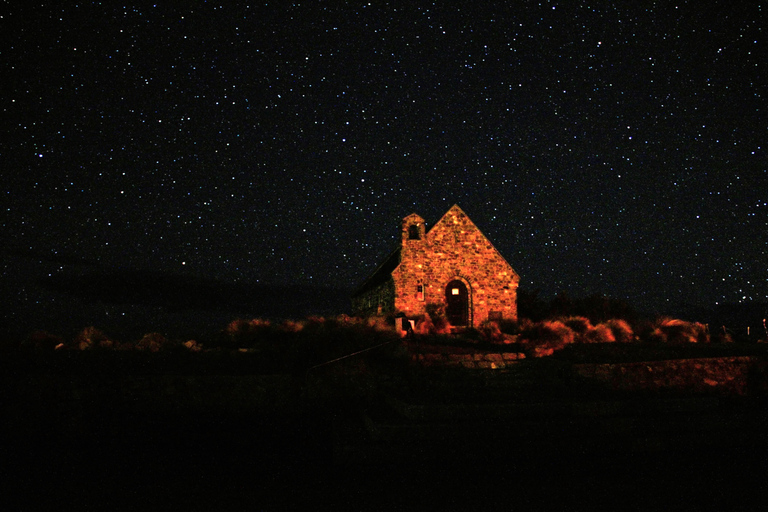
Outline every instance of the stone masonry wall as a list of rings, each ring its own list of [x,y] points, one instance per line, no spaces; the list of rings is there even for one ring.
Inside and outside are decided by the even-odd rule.
[[[494,312],[503,318],[517,320],[516,294],[519,278],[516,273],[462,210],[454,205],[426,235],[423,229],[423,219],[414,215],[404,218],[402,236],[401,263],[392,274],[395,290],[395,309],[411,316],[425,314],[427,304],[445,305],[445,287],[451,280],[458,279],[464,282],[469,292],[469,325],[477,327]],[[410,239],[409,226],[421,222],[421,239]],[[423,285],[423,300],[418,294],[418,285]]]
[[[379,315],[385,315],[394,311],[395,298],[395,288],[393,280],[389,279],[384,283],[361,294],[352,298],[352,310],[354,314],[362,316]]]

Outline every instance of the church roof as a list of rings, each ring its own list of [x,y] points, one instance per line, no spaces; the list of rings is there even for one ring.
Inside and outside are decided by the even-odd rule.
[[[398,246],[377,268],[355,291],[351,297],[355,297],[384,283],[392,277],[393,271],[397,268],[401,261],[401,246]],[[446,217],[451,214],[461,214],[467,218],[470,223],[482,233],[460,207],[455,203],[434,225],[430,226],[426,233],[427,234],[434,228],[443,222]],[[501,259],[508,265],[510,265],[506,260],[490,241],[485,238]],[[413,212],[404,219],[417,218],[422,222],[425,220]],[[513,268],[512,272],[517,275]]]
[[[399,247],[393,251],[385,260],[362,284],[352,295],[352,298],[363,293],[382,284],[391,278],[392,273],[400,263],[401,259],[401,248]]]

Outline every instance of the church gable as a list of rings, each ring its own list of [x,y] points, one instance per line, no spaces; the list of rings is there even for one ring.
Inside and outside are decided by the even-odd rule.
[[[429,242],[439,250],[441,249],[450,257],[456,258],[471,264],[486,264],[491,261],[499,265],[509,267],[510,272],[514,273],[511,267],[480,230],[462,210],[455,204],[429,231],[427,238]]]
[[[404,218],[401,225],[401,240],[399,264],[395,268],[389,267],[391,279],[387,279],[389,302],[380,304],[378,311],[398,311],[410,316],[425,315],[428,304],[443,311],[453,326],[479,326],[484,320],[517,319],[516,290],[519,279],[518,275],[471,220],[458,206],[454,204],[432,228],[427,231],[423,219],[414,213]]]

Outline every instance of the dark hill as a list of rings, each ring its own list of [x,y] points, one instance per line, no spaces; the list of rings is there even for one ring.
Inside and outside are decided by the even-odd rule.
[[[313,314],[337,314],[348,311],[348,290],[309,285],[278,285],[255,283],[236,283],[157,271],[137,270],[100,270],[82,273],[58,274],[46,278],[40,283],[44,288],[69,295],[85,301],[98,301],[107,304],[152,306],[165,308],[170,311],[196,310],[209,311],[258,312],[258,316],[269,318],[301,317]]]

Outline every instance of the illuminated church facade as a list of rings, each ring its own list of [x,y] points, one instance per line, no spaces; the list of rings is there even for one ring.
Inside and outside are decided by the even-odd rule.
[[[462,210],[455,204],[428,231],[422,217],[414,213],[402,219],[399,246],[361,285],[352,296],[353,314],[361,316],[403,313],[410,318],[426,314],[428,305],[442,309],[449,323],[455,327],[477,327],[487,320],[517,319],[517,291],[519,276],[505,259]]]

